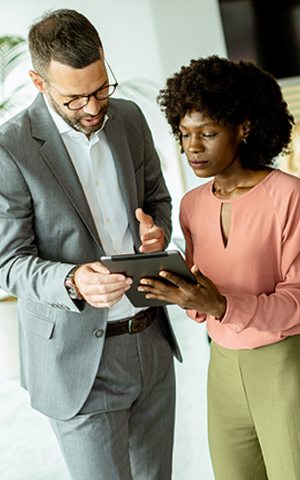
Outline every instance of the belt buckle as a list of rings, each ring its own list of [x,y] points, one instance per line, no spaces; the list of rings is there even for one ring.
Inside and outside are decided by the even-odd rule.
[[[128,321],[128,332],[130,335],[138,333],[146,328],[145,325],[145,321],[148,317],[148,312],[142,312]],[[138,320],[142,321],[142,324],[139,324],[136,330],[135,331],[133,327],[134,325],[133,321],[140,321]],[[141,326],[142,328],[139,327]]]
[[[128,321],[128,333],[131,335],[138,333],[144,329],[145,327],[141,329],[139,323],[136,329],[134,329],[134,321],[139,320],[135,317]],[[145,324],[142,324],[142,328],[144,325]]]
[[[132,330],[132,323],[134,319],[135,318],[133,318],[129,320],[128,323],[128,332],[131,336],[134,332]]]

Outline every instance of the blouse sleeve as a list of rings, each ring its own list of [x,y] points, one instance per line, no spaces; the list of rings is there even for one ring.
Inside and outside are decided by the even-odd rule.
[[[180,222],[183,233],[185,240],[185,252],[186,262],[190,269],[193,265],[193,245],[191,233],[188,220],[189,216],[185,214],[184,202],[184,198],[181,204],[180,215]],[[195,310],[186,310],[187,315],[198,323],[201,323],[205,321],[207,316],[205,313],[199,312]]]

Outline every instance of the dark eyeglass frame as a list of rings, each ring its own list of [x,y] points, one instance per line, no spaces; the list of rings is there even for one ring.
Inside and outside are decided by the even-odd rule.
[[[85,107],[89,102],[89,101],[92,96],[97,100],[104,100],[108,98],[114,94],[118,85],[117,79],[116,78],[110,66],[105,58],[104,59],[104,60],[109,69],[109,70],[113,77],[115,81],[115,83],[114,84],[110,84],[100,88],[94,92],[88,95],[74,97],[71,101],[62,104],[65,106],[70,110],[73,111],[80,110],[80,109]],[[70,108],[72,107],[72,103],[75,102],[80,99],[84,99],[85,97],[86,101],[82,106],[75,108]],[[113,88],[112,92],[106,95],[100,96],[100,98],[97,97],[97,94],[102,91],[100,90],[110,89],[108,88]]]

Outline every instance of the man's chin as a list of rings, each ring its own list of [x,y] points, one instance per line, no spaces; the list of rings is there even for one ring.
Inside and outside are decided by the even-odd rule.
[[[74,125],[74,128],[78,131],[85,134],[90,134],[96,132],[102,127],[104,119],[102,119],[93,125],[87,125],[81,121]]]

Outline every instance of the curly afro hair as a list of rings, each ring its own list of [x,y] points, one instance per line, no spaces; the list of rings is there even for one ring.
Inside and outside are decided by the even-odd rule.
[[[183,66],[179,72],[167,79],[166,88],[160,90],[157,101],[161,109],[165,115],[175,137],[181,142],[181,137],[179,126],[181,120],[189,110],[194,109],[223,126],[225,125],[233,127],[242,124],[246,121],[250,121],[251,130],[247,140],[247,144],[241,144],[241,159],[243,167],[253,170],[260,170],[273,164],[276,157],[281,153],[288,153],[294,119],[283,100],[280,87],[274,77],[251,62],[241,61],[235,62],[214,55],[209,57],[191,61],[188,67]]]

